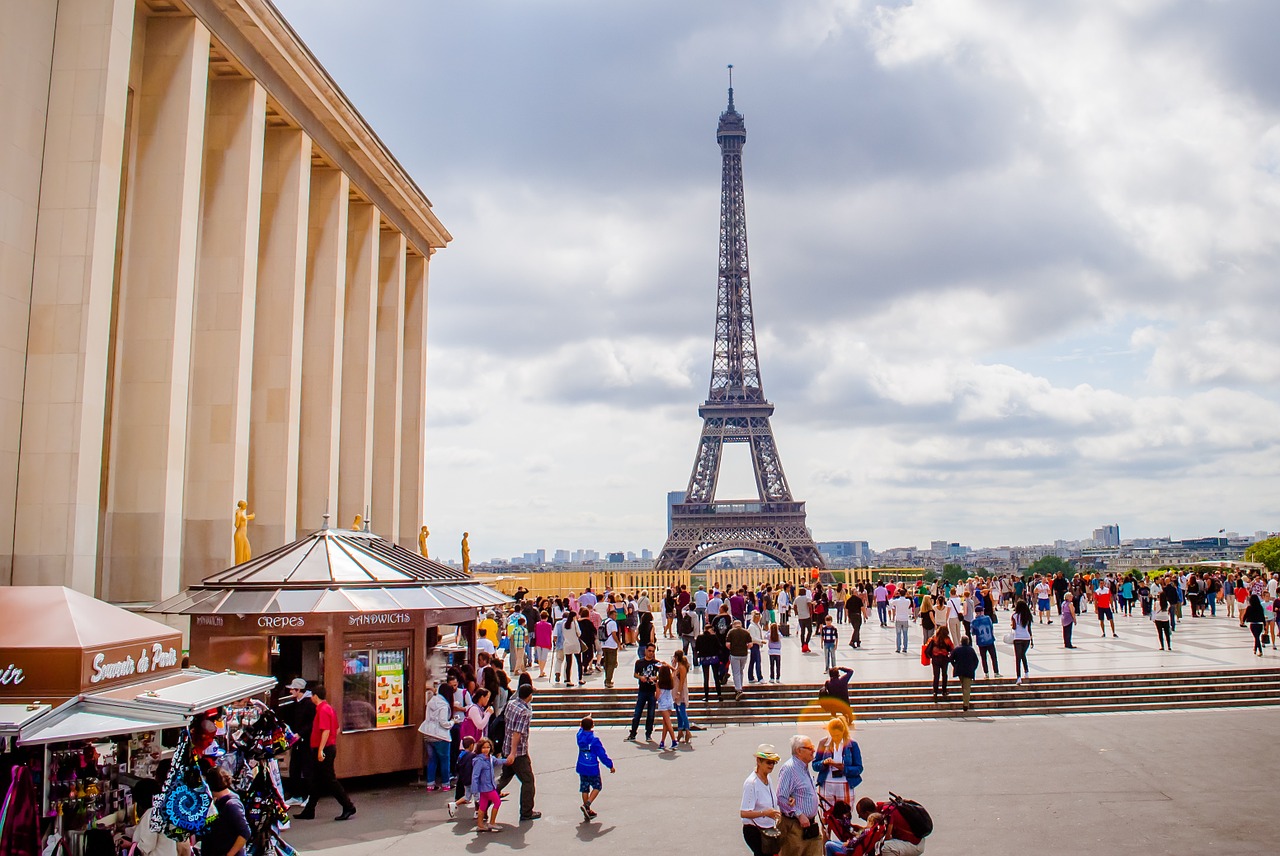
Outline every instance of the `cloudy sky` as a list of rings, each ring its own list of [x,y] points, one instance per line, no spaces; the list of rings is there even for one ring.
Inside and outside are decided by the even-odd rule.
[[[818,540],[867,539],[875,550],[945,539],[982,547],[1087,537],[1101,523],[1119,522],[1123,536],[1190,536],[1280,528],[1280,50],[1280,4],[1270,0],[1099,0],[1095,2],[766,0],[469,0],[275,0],[291,23],[424,190],[456,240],[433,259],[430,296],[428,521],[439,556],[456,556],[459,533],[469,528],[475,558],[508,557],[534,548],[659,549],[665,537],[665,492],[686,487],[700,425],[696,409],[707,393],[714,318],[720,162],[713,131],[725,101],[725,64],[735,64],[735,101],[749,128],[744,158],[754,298],[765,391],[778,408],[772,423],[789,480]],[[719,498],[755,493],[745,448],[727,448]]]

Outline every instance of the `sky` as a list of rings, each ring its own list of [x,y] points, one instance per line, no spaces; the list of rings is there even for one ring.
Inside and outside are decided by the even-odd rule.
[[[455,240],[433,257],[430,271],[427,490],[433,557],[456,558],[464,529],[477,562],[538,549],[660,550],[666,534],[665,493],[688,486],[709,381],[715,309],[720,167],[714,128],[726,101],[726,64],[734,64],[735,103],[747,122],[744,168],[754,307],[763,381],[782,462],[816,540],[867,540],[876,551],[944,539],[979,547],[1089,538],[1094,527],[1117,522],[1124,538],[1280,529],[1280,50],[1280,4],[1270,0],[920,0],[914,3],[849,0],[600,2],[596,0],[275,0],[281,11],[426,194]],[[756,491],[745,447],[729,445],[722,464],[718,498],[746,498]]]

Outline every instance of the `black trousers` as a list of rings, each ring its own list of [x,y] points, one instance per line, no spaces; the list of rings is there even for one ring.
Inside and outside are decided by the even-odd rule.
[[[502,791],[514,777],[521,782],[520,795],[520,815],[522,819],[529,817],[534,811],[536,785],[530,758],[526,755],[517,755],[513,763],[503,766],[497,785],[498,790]]]
[[[304,814],[314,814],[319,798],[331,794],[345,811],[354,811],[355,807],[347,795],[335,772],[336,747],[330,746],[325,751],[324,761],[315,760],[311,769],[311,792]]]
[[[753,823],[744,823],[742,826],[744,840],[753,856],[763,856],[763,851],[762,834],[759,827]]]
[[[722,700],[722,693],[723,677],[719,665],[714,665],[704,664],[702,667],[703,672],[704,702],[709,701],[709,684],[713,677],[715,689],[718,702]]]
[[[799,619],[799,627],[800,641],[802,646],[807,646],[812,638],[813,633],[812,618]]]
[[[948,669],[949,659],[945,657],[932,657],[931,661],[933,676],[932,689],[934,697],[938,696],[940,684],[942,694],[947,695]]]
[[[861,641],[860,634],[863,619],[859,612],[856,618],[851,613],[849,622],[852,627],[852,633],[850,639],[850,645],[855,646],[860,646]]]
[[[308,797],[310,793],[309,780],[311,775],[310,770],[315,761],[315,750],[309,747],[305,740],[299,740],[291,750],[289,762],[289,773],[286,783],[286,789],[290,797]]]

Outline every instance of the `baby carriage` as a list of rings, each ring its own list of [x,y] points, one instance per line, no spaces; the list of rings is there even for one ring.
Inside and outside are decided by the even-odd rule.
[[[824,796],[820,800],[822,825],[825,830],[827,839],[842,842],[848,842],[853,835],[853,814],[849,803],[842,799],[834,799]]]

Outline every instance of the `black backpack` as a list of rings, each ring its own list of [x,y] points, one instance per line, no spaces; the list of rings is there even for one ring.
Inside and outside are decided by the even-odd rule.
[[[694,635],[695,629],[693,617],[687,613],[682,613],[679,618],[677,628],[679,635],[689,636]]]
[[[916,837],[922,840],[931,834],[933,830],[933,822],[927,810],[918,802],[903,798],[891,792],[889,793],[891,804]]]

